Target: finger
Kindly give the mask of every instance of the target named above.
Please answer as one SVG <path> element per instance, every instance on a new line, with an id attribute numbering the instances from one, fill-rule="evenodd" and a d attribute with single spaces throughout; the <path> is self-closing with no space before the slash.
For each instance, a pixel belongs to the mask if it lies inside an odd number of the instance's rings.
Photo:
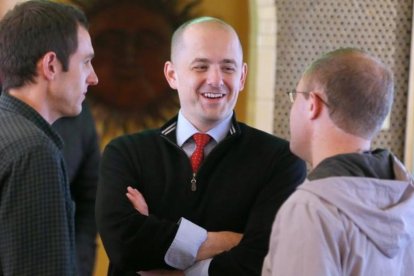
<path id="1" fill-rule="evenodd" d="M 128 185 L 127 190 L 128 192 L 132 194 L 139 194 L 139 191 L 136 189 L 129 186 Z"/>
<path id="2" fill-rule="evenodd" d="M 133 195 L 129 193 L 126 193 L 127 198 L 133 203 L 134 203 L 135 199 Z"/>
<path id="3" fill-rule="evenodd" d="M 144 198 L 142 194 L 143 193 L 141 193 L 136 189 L 129 186 L 127 188 L 128 193 L 129 193 L 135 197 L 139 199 L 144 200 Z"/>

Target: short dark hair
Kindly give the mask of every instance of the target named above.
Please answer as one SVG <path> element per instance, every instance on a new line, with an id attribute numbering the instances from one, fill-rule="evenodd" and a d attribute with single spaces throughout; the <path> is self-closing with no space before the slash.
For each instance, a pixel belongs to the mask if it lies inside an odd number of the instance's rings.
<path id="1" fill-rule="evenodd" d="M 394 90 L 394 84 L 393 75 L 390 69 L 377 58 L 364 51 L 353 48 L 343 48 L 325 54 L 311 64 L 305 71 L 304 75 L 307 85 L 312 85 L 311 89 L 322 89 L 326 95 L 330 111 L 330 117 L 337 126 L 348 133 L 361 137 L 369 139 L 379 131 L 384 120 L 391 108 L 393 100 Z"/>
<path id="2" fill-rule="evenodd" d="M 0 22 L 0 78 L 3 83 L 3 90 L 7 91 L 11 88 L 15 88 L 20 87 L 30 82 L 34 82 L 36 75 L 36 64 L 43 55 L 50 51 L 55 52 L 58 59 L 61 63 L 64 71 L 68 71 L 69 61 L 69 57 L 77 50 L 78 44 L 77 31 L 78 33 L 78 25 L 88 29 L 88 22 L 83 12 L 73 6 L 65 4 L 38 0 L 33 0 L 16 5 L 13 9 L 8 12 Z"/>

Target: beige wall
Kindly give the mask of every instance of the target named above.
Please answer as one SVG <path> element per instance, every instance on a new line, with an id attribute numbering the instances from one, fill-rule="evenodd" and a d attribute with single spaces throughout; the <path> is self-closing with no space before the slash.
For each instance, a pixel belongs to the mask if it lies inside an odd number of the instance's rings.
<path id="1" fill-rule="evenodd" d="M 1 0 L 0 3 L 0 18 L 3 17 L 3 16 L 7 11 L 8 10 L 12 7 L 18 2 L 21 2 L 25 0 Z"/>

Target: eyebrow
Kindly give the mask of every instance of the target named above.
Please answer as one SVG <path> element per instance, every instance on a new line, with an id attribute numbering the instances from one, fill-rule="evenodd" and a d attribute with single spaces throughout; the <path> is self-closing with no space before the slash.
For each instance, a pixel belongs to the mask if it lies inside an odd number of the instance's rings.
<path id="1" fill-rule="evenodd" d="M 190 63 L 192 64 L 200 62 L 201 63 L 210 63 L 210 60 L 206 58 L 196 58 Z M 235 60 L 231 59 L 224 59 L 220 61 L 220 64 L 230 64 L 237 65 L 237 62 Z"/>
<path id="2" fill-rule="evenodd" d="M 238 63 L 234 60 L 232 59 L 225 59 L 220 63 L 225 64 L 232 64 L 236 66 L 237 64 Z"/>

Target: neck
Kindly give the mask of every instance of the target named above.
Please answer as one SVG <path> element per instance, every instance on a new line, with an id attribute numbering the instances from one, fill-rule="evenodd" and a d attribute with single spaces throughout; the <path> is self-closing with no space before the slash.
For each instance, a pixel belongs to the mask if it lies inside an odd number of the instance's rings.
<path id="1" fill-rule="evenodd" d="M 199 131 L 205 133 L 212 129 L 218 125 L 226 119 L 227 117 L 223 119 L 217 120 L 211 119 L 211 120 L 204 118 L 200 118 L 196 116 L 192 117 L 193 116 L 189 116 L 184 112 L 182 110 L 182 114 L 186 119 L 189 122 Z"/>
<path id="2" fill-rule="evenodd" d="M 331 129 L 329 133 L 319 135 L 318 139 L 312 140 L 315 141 L 312 146 L 311 158 L 309 160 L 313 168 L 317 166 L 320 162 L 327 158 L 337 155 L 341 154 L 354 153 L 361 153 L 370 150 L 371 144 L 371 140 L 360 137 L 344 132 L 338 128 L 334 130 Z"/>
<path id="3" fill-rule="evenodd" d="M 14 97 L 25 103 L 31 107 L 36 111 L 50 124 L 51 124 L 59 118 L 55 115 L 49 107 L 47 100 L 42 90 L 30 85 L 28 85 L 20 88 L 9 89 L 9 94 Z"/>

